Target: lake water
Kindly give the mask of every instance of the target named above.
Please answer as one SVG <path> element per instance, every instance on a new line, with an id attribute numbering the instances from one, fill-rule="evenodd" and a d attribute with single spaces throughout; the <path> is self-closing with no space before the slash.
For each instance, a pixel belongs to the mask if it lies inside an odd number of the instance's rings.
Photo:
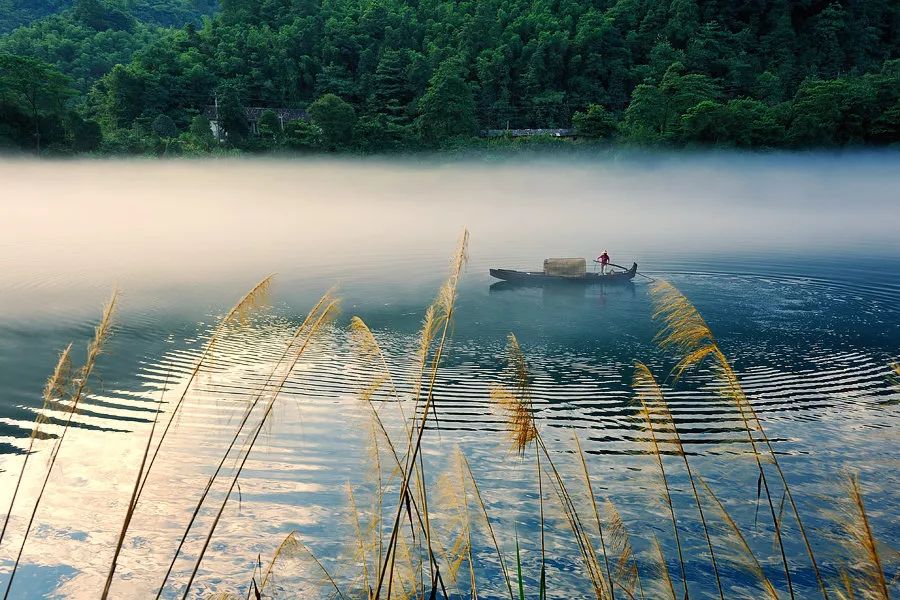
<path id="1" fill-rule="evenodd" d="M 240 480 L 240 495 L 229 503 L 200 569 L 191 598 L 229 589 L 244 597 L 253 572 L 293 529 L 327 566 L 340 573 L 353 542 L 346 483 L 365 507 L 372 482 L 371 420 L 358 397 L 368 374 L 348 344 L 348 318 L 362 316 L 380 342 L 402 395 L 408 392 L 422 316 L 445 276 L 459 232 L 467 226 L 472 236 L 449 348 L 435 387 L 439 429 L 426 433 L 425 460 L 436 473 L 459 446 L 472 464 L 508 562 L 514 563 L 517 530 L 528 595 L 538 597 L 537 493 L 533 465 L 509 450 L 503 417 L 489 405 L 489 388 L 503 379 L 506 334 L 515 332 L 529 361 L 539 427 L 571 484 L 581 494 L 572 431 L 585 446 L 597 496 L 615 501 L 631 534 L 641 569 L 648 567 L 651 537 L 659 536 L 676 575 L 671 530 L 654 484 L 656 476 L 629 384 L 635 360 L 643 360 L 664 380 L 674 358 L 657 347 L 648 279 L 615 288 L 492 288 L 488 267 L 535 268 L 548 256 L 595 256 L 607 248 L 616 264 L 638 263 L 645 276 L 670 280 L 695 303 L 717 335 L 767 428 L 829 578 L 836 578 L 843 553 L 834 514 L 845 495 L 841 483 L 845 470 L 859 472 L 875 534 L 887 544 L 900 540 L 898 386 L 890 368 L 900 357 L 900 155 L 896 154 L 628 156 L 620 158 L 440 163 L 324 161 L 260 162 L 0 162 L 0 514 L 6 512 L 46 381 L 62 348 L 73 341 L 79 361 L 112 288 L 122 290 L 115 330 L 60 454 L 9 598 L 98 597 L 163 387 L 166 411 L 179 395 L 218 318 L 263 275 L 276 273 L 271 307 L 228 341 L 192 386 L 129 531 L 110 598 L 145 598 L 154 595 L 194 504 L 246 405 L 282 353 L 290 332 L 320 295 L 332 287 L 342 300 L 342 314 L 318 347 L 297 365 Z M 734 409 L 716 394 L 703 368 L 666 392 L 697 470 L 722 498 L 778 587 L 785 583 L 764 508 L 756 515 L 756 470 Z M 680 514 L 692 597 L 718 597 L 685 476 L 670 457 L 674 503 Z M 591 597 L 560 509 L 550 509 L 548 588 L 552 598 Z M 53 440 L 38 440 L 0 554 L 0 586 L 5 587 Z M 785 539 L 798 597 L 816 597 L 816 583 L 792 520 L 785 518 Z M 163 597 L 178 597 L 214 512 L 206 509 Z M 276 585 L 288 597 L 314 597 L 307 563 L 282 565 Z M 490 546 L 483 544 L 476 561 L 486 598 L 506 594 Z M 728 596 L 752 592 L 754 581 L 721 550 L 721 569 Z M 398 403 L 383 402 L 384 419 L 397 427 Z"/>

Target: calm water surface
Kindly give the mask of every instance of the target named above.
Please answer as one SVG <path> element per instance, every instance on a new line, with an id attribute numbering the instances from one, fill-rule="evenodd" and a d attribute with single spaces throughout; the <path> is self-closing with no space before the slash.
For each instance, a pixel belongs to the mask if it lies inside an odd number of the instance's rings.
<path id="1" fill-rule="evenodd" d="M 426 164 L 374 162 L 0 162 L 0 506 L 5 514 L 49 372 L 67 342 L 83 349 L 112 288 L 123 291 L 116 329 L 60 457 L 10 597 L 98 597 L 157 402 L 177 399 L 217 319 L 262 276 L 276 272 L 272 304 L 250 328 L 232 337 L 190 390 L 185 409 L 154 473 L 124 549 L 112 598 L 144 598 L 156 591 L 189 513 L 250 396 L 263 383 L 296 324 L 320 295 L 335 285 L 344 312 L 316 352 L 306 357 L 291 376 L 272 423 L 241 476 L 240 498 L 230 503 L 197 578 L 196 598 L 223 589 L 244 592 L 258 556 L 264 561 L 293 529 L 326 563 L 338 568 L 351 540 L 346 483 L 362 498 L 371 484 L 371 424 L 357 397 L 369 374 L 349 348 L 345 325 L 353 314 L 363 317 L 382 344 L 402 395 L 408 387 L 422 314 L 446 275 L 448 259 L 463 225 L 471 231 L 470 258 L 460 290 L 451 349 L 436 386 L 440 433 L 427 436 L 426 459 L 438 471 L 458 445 L 473 464 L 509 557 L 514 555 L 514 528 L 522 537 L 525 574 L 537 574 L 534 471 L 507 450 L 503 419 L 489 406 L 489 387 L 503 378 L 505 336 L 514 331 L 528 356 L 540 426 L 574 482 L 573 429 L 587 448 L 597 495 L 615 500 L 630 530 L 643 569 L 652 533 L 673 549 L 629 385 L 635 360 L 643 360 L 662 377 L 674 361 L 652 343 L 656 330 L 646 278 L 621 288 L 511 289 L 490 285 L 489 266 L 533 268 L 546 256 L 594 256 L 606 248 L 618 264 L 637 262 L 648 277 L 669 279 L 693 300 L 716 333 L 768 428 L 831 577 L 837 573 L 839 531 L 831 520 L 844 470 L 860 471 L 876 534 L 888 544 L 900 538 L 898 507 L 898 391 L 889 366 L 900 358 L 900 156 L 874 155 L 641 157 L 596 161 Z M 668 393 L 697 468 L 725 500 L 777 584 L 782 582 L 778 559 L 763 518 L 755 525 L 756 474 L 735 414 L 700 371 Z M 589 597 L 562 515 L 552 513 L 550 588 L 555 598 Z M 700 530 L 684 518 L 688 578 L 694 595 L 715 595 Z M 0 585 L 5 586 L 30 505 L 21 501 L 0 552 Z M 799 542 L 787 543 L 800 597 L 814 596 L 815 582 Z M 205 513 L 165 596 L 174 597 L 185 582 L 211 514 Z M 20 497 L 32 499 L 52 440 L 40 440 Z M 752 581 L 736 567 L 722 566 L 729 594 L 752 593 Z M 283 572 L 277 585 L 302 596 L 304 566 Z M 691 510 L 688 483 L 673 469 L 676 507 Z M 494 557 L 487 552 L 476 561 L 485 578 L 499 583 Z M 397 403 L 384 404 L 385 419 L 397 425 Z M 786 523 L 786 538 L 797 540 L 793 523 Z"/>

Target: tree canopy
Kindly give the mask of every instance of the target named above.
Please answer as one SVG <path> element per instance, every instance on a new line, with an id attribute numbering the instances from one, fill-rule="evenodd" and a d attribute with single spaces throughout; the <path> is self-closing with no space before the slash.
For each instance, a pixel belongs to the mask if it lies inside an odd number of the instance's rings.
<path id="1" fill-rule="evenodd" d="M 26 0 L 0 0 L 16 9 L 21 26 L 0 39 L 0 53 L 35 59 L 69 78 L 79 95 L 65 99 L 57 120 L 66 123 L 68 113 L 100 126 L 106 151 L 151 152 L 158 147 L 153 122 L 162 114 L 182 133 L 169 150 L 223 147 L 262 152 L 277 148 L 372 151 L 477 143 L 479 131 L 487 129 L 573 128 L 580 142 L 797 148 L 897 143 L 900 113 L 900 4 L 875 0 L 753 0 L 420 0 L 222 0 L 213 17 L 211 0 L 80 0 L 49 2 L 41 12 Z M 200 139 L 194 120 L 218 102 L 225 138 L 215 143 Z M 283 120 L 250 123 L 267 109 L 306 109 L 309 123 L 285 125 Z M 8 139 L 15 138 L 22 116 L 7 103 L 0 118 Z"/>

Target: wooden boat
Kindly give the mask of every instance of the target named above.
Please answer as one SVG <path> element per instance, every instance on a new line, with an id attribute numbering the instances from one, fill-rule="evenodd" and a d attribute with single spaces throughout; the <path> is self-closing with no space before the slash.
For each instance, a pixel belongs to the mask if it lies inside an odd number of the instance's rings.
<path id="1" fill-rule="evenodd" d="M 573 276 L 548 275 L 541 271 L 520 271 L 508 269 L 490 269 L 489 272 L 492 277 L 513 283 L 526 283 L 535 285 L 554 284 L 616 284 L 629 282 L 636 276 L 638 264 L 633 262 L 632 268 L 622 271 L 604 274 L 596 272 L 587 272 L 580 276 Z"/>

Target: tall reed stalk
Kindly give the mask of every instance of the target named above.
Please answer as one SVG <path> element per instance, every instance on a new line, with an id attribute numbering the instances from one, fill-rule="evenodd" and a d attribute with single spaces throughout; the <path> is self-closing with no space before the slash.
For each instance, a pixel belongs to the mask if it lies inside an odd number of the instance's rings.
<path id="1" fill-rule="evenodd" d="M 633 379 L 633 386 L 638 392 L 642 406 L 647 415 L 645 419 L 649 420 L 654 419 L 661 423 L 661 427 L 664 432 L 671 435 L 671 442 L 675 447 L 675 453 L 681 457 L 688 477 L 709 552 L 720 600 L 724 600 L 724 594 L 716 557 L 693 472 L 688 459 L 680 432 L 663 393 L 657 381 L 649 369 L 645 364 L 638 362 L 635 366 L 635 371 Z M 660 463 L 662 456 L 658 456 Z"/>
<path id="2" fill-rule="evenodd" d="M 45 492 L 54 467 L 68 432 L 74 415 L 77 411 L 80 403 L 87 391 L 87 387 L 93 373 L 96 363 L 104 348 L 112 329 L 112 320 L 117 304 L 119 291 L 115 290 L 103 310 L 100 322 L 95 328 L 93 340 L 88 344 L 85 361 L 78 372 L 74 389 L 69 399 L 67 415 L 63 428 L 52 449 L 45 475 L 34 504 L 24 532 L 23 538 L 4 593 L 4 600 L 8 599 L 17 570 L 33 524 Z"/>
<path id="3" fill-rule="evenodd" d="M 433 404 L 433 394 L 437 373 L 447 341 L 456 301 L 458 283 L 467 258 L 468 238 L 468 231 L 464 231 L 461 237 L 457 252 L 451 264 L 451 271 L 434 304 L 427 310 L 420 348 L 422 369 L 423 373 L 432 339 L 436 330 L 441 330 L 431 362 L 430 372 L 421 417 L 415 430 L 415 441 L 411 435 L 398 501 L 397 510 L 392 526 L 391 534 L 376 585 L 374 597 L 378 600 L 387 577 L 388 587 L 393 578 L 390 573 L 394 560 L 400 523 L 410 492 L 410 485 L 415 465 L 418 457 L 427 423 L 428 414 Z M 415 394 L 416 407 L 418 407 L 422 384 L 417 384 Z M 427 510 L 424 515 L 424 521 L 428 523 Z M 428 550 L 433 560 L 433 553 L 430 546 Z M 390 588 L 386 596 L 390 599 Z"/>
<path id="4" fill-rule="evenodd" d="M 243 457 L 234 472 L 227 491 L 205 538 L 184 591 L 183 600 L 187 598 L 194 580 L 226 506 L 257 440 L 274 408 L 277 399 L 297 363 L 323 326 L 332 319 L 338 307 L 338 300 L 330 300 L 325 303 L 307 329 L 307 333 L 302 343 L 292 356 L 288 367 L 272 392 L 263 414 L 245 447 Z M 235 440 L 240 432 L 235 433 Z M 253 411 L 251 406 L 248 411 Z M 301 327 L 298 331 L 305 328 Z"/>
<path id="5" fill-rule="evenodd" d="M 137 505 L 136 500 L 140 486 L 141 478 L 148 456 L 153 437 L 162 407 L 169 378 L 169 374 L 167 373 L 157 408 L 147 440 L 140 465 L 121 529 L 119 534 L 108 574 L 100 600 L 106 600 L 116 571 L 117 563 L 126 535 Z"/>
<path id="6" fill-rule="evenodd" d="M 600 541 L 603 558 L 607 575 L 607 582 L 609 586 L 610 600 L 615 600 L 615 592 L 612 573 L 608 556 L 608 552 L 596 497 L 591 480 L 585 454 L 577 434 L 573 432 L 573 436 L 579 456 L 586 487 L 593 511 Z"/>
<path id="7" fill-rule="evenodd" d="M 536 439 L 538 434 L 535 422 L 533 399 L 530 390 L 530 379 L 525 358 L 517 339 L 511 332 L 507 338 L 507 354 L 508 368 L 511 373 L 513 391 L 497 384 L 491 388 L 491 399 L 507 417 L 507 426 L 513 449 L 523 460 L 527 447 Z M 541 564 L 539 586 L 539 600 L 543 600 L 546 589 L 546 557 L 543 480 L 540 448 L 534 444 L 539 503 Z"/>
<path id="8" fill-rule="evenodd" d="M 539 489 L 541 497 L 541 549 L 542 553 L 541 588 L 540 593 L 545 592 L 546 574 L 543 510 L 543 477 L 541 473 L 540 458 L 542 454 L 551 474 L 551 482 L 555 483 L 555 490 L 568 521 L 576 537 L 585 567 L 589 575 L 597 597 L 602 600 L 612 591 L 611 583 L 606 580 L 592 544 L 563 478 L 558 470 L 534 420 L 534 411 L 529 386 L 530 379 L 524 355 L 515 336 L 511 333 L 508 337 L 507 350 L 509 369 L 512 373 L 514 391 L 496 384 L 491 391 L 492 400 L 507 414 L 508 427 L 514 448 L 521 456 L 529 443 L 535 442 Z M 605 562 L 605 544 L 603 549 Z"/>
<path id="9" fill-rule="evenodd" d="M 698 364 L 708 357 L 712 358 L 722 393 L 735 404 L 748 438 L 757 467 L 759 481 L 765 493 L 781 557 L 789 593 L 793 600 L 795 596 L 782 536 L 781 522 L 777 516 L 759 446 L 760 442 L 754 434 L 758 435 L 766 451 L 766 459 L 771 461 L 775 468 L 790 506 L 815 574 L 823 598 L 828 599 L 828 592 L 796 503 L 775 451 L 749 399 L 744 392 L 737 376 L 721 349 L 709 326 L 691 302 L 667 281 L 658 281 L 651 289 L 656 306 L 655 318 L 662 318 L 664 325 L 657 338 L 661 346 L 677 348 L 683 356 L 674 370 L 677 379 L 689 368 Z"/>
<path id="10" fill-rule="evenodd" d="M 846 489 L 849 500 L 844 516 L 840 522 L 842 529 L 846 533 L 845 544 L 852 552 L 855 576 L 851 579 L 848 575 L 845 585 L 850 591 L 851 598 L 858 594 L 860 598 L 867 600 L 890 600 L 890 587 L 898 578 L 889 583 L 885 573 L 884 563 L 864 504 L 859 475 L 847 473 L 846 478 Z M 889 549 L 895 556 L 900 557 L 896 550 Z"/>
<path id="11" fill-rule="evenodd" d="M 195 364 L 180 396 L 173 408 L 152 453 L 146 469 L 141 475 L 142 478 L 135 503 L 139 501 L 156 460 L 173 423 L 181 408 L 194 381 L 206 362 L 212 355 L 217 343 L 224 337 L 229 327 L 236 323 L 245 324 L 250 313 L 267 301 L 274 275 L 269 275 L 260 281 L 252 288 L 229 310 L 216 327 L 206 344 L 200 357 Z"/>
<path id="12" fill-rule="evenodd" d="M 174 553 L 157 593 L 157 600 L 161 596 L 189 534 L 204 504 L 207 497 L 251 416 L 268 389 L 273 380 L 277 379 L 279 372 L 290 359 L 300 339 L 318 316 L 322 306 L 334 301 L 329 294 L 325 294 L 310 311 L 297 329 L 279 358 L 273 366 L 266 379 L 259 388 L 255 396 L 245 409 L 241 420 L 230 442 L 200 495 L 191 516 Z"/>
<path id="13" fill-rule="evenodd" d="M 0 546 L 2 544 L 29 460 L 34 450 L 35 439 L 41 435 L 42 427 L 49 419 L 49 412 L 57 399 L 62 397 L 71 386 L 71 360 L 70 353 L 72 346 L 71 342 L 59 356 L 56 366 L 52 374 L 48 380 L 43 391 L 43 405 L 36 417 L 29 440 L 21 468 L 18 475 L 7 513 L 4 519 L 3 527 L 0 531 Z"/>
<path id="14" fill-rule="evenodd" d="M 650 437 L 650 447 L 659 472 L 661 485 L 660 490 L 664 504 L 669 513 L 678 557 L 683 591 L 685 600 L 689 599 L 689 592 L 686 574 L 682 547 L 674 505 L 672 500 L 668 476 L 666 472 L 656 428 L 655 415 L 647 397 L 648 393 L 640 378 L 640 369 L 636 373 L 634 385 L 641 405 L 641 415 L 647 432 Z M 654 538 L 665 577 L 668 586 L 672 587 L 672 582 L 669 576 L 668 570 L 665 566 L 665 559 L 658 541 Z M 673 589 L 673 598 L 675 598 Z"/>
<path id="15" fill-rule="evenodd" d="M 769 600 L 779 600 L 778 592 L 768 578 L 740 528 L 728 512 L 723 504 L 710 487 L 703 479 L 697 477 L 722 519 L 727 525 L 733 537 L 737 544 L 738 550 L 742 559 L 738 564 L 754 576 L 764 589 L 766 596 Z"/>

